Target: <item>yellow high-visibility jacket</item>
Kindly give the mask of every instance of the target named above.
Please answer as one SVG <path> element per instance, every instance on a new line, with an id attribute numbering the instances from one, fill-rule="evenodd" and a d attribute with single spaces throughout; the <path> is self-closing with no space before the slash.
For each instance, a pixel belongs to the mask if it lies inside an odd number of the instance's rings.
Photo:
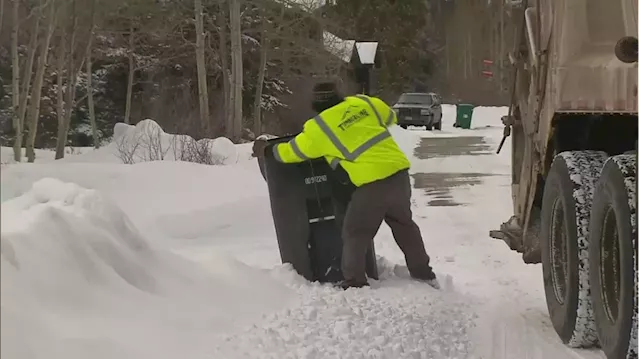
<path id="1" fill-rule="evenodd" d="M 285 163 L 296 163 L 311 159 L 324 157 L 334 170 L 339 164 L 346 171 L 354 185 L 359 186 L 389 177 L 399 171 L 410 167 L 410 162 L 390 134 L 387 127 L 397 123 L 396 112 L 378 98 L 361 95 L 348 97 L 341 103 L 324 111 L 306 122 L 302 132 L 288 142 L 275 145 L 272 150 L 276 160 Z"/>

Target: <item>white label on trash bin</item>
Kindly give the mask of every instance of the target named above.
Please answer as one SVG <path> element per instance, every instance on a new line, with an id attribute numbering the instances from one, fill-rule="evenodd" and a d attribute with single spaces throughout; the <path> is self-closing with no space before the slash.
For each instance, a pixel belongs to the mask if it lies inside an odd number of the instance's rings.
<path id="1" fill-rule="evenodd" d="M 309 177 L 305 178 L 305 184 L 309 185 L 310 184 L 316 183 L 327 182 L 327 175 L 319 175 L 321 176 L 317 176 Z"/>
<path id="2" fill-rule="evenodd" d="M 332 216 L 321 217 L 309 219 L 309 223 L 317 223 L 322 221 L 326 221 L 335 219 L 335 216 L 331 215 Z"/>

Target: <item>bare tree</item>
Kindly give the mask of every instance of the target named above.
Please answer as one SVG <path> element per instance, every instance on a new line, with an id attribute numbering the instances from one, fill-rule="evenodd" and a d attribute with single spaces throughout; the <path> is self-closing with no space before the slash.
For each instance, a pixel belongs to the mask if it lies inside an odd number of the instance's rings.
<path id="1" fill-rule="evenodd" d="M 13 109 L 12 113 L 13 117 L 13 128 L 16 135 L 16 139 L 14 143 L 14 159 L 19 162 L 21 158 L 22 122 L 19 117 L 20 93 L 19 57 L 18 46 L 19 26 L 20 22 L 19 17 L 19 0 L 13 0 L 12 15 L 13 24 L 12 28 L 11 41 L 12 65 L 12 103 Z"/>
<path id="2" fill-rule="evenodd" d="M 134 20 L 133 17 L 130 20 L 130 24 L 128 38 L 129 51 L 128 56 L 128 68 L 127 91 L 125 107 L 124 123 L 130 124 L 131 107 L 132 103 L 134 78 L 136 69 L 136 66 L 134 52 L 135 41 Z"/>
<path id="3" fill-rule="evenodd" d="M 229 50 L 227 44 L 228 29 L 226 0 L 220 0 L 219 9 L 219 13 L 217 17 L 219 33 L 219 56 L 221 60 L 221 68 L 223 83 L 223 93 L 224 99 L 223 110 L 225 121 L 226 137 L 231 138 L 233 137 L 233 111 L 231 107 L 231 77 L 229 69 Z"/>
<path id="4" fill-rule="evenodd" d="M 69 77 L 70 75 L 67 71 L 66 65 L 67 53 L 67 43 L 65 40 L 67 37 L 67 27 L 62 27 L 59 31 L 58 40 L 58 44 L 56 52 L 56 108 L 58 127 L 58 143 L 61 139 L 60 131 L 62 131 L 64 126 L 65 118 L 64 84 L 65 72 Z M 70 92 L 69 87 L 65 91 Z"/>
<path id="5" fill-rule="evenodd" d="M 58 123 L 58 131 L 56 145 L 56 159 L 60 159 L 64 157 L 65 151 L 72 114 L 75 107 L 76 95 L 76 89 L 77 81 L 82 65 L 82 61 L 76 62 L 77 47 L 80 28 L 78 25 L 79 19 L 76 0 L 71 0 L 71 20 L 69 24 L 70 30 L 66 35 L 68 42 L 66 54 L 67 74 L 67 80 L 65 105 L 63 121 Z M 82 55 L 86 53 L 86 48 L 82 51 Z"/>
<path id="6" fill-rule="evenodd" d="M 268 22 L 265 12 L 264 10 L 261 22 L 260 45 L 260 58 L 258 76 L 256 82 L 256 90 L 255 94 L 253 115 L 254 121 L 254 132 L 257 136 L 262 133 L 262 121 L 261 116 L 262 98 L 267 62 L 269 41 L 267 33 Z"/>
<path id="7" fill-rule="evenodd" d="M 194 0 L 195 23 L 196 31 L 196 58 L 197 66 L 198 88 L 199 99 L 200 119 L 201 125 L 203 129 L 207 129 L 210 125 L 209 106 L 209 99 L 207 83 L 207 73 L 205 57 L 205 35 L 203 21 L 203 11 L 202 0 Z"/>
<path id="8" fill-rule="evenodd" d="M 3 22 L 4 14 L 5 0 L 0 0 L 0 34 L 1 34 Z"/>
<path id="9" fill-rule="evenodd" d="M 85 57 L 87 89 L 87 101 L 94 148 L 99 148 L 99 142 L 95 111 L 93 92 L 93 82 L 92 75 L 93 77 L 92 62 L 92 49 L 93 39 L 95 35 L 95 14 L 96 0 L 92 0 L 92 15 L 91 28 Z"/>
<path id="10" fill-rule="evenodd" d="M 233 130 L 231 139 L 238 140 L 242 137 L 243 119 L 243 108 L 242 110 L 243 98 L 242 90 L 243 84 L 243 67 L 242 44 L 242 32 L 241 25 L 240 0 L 229 0 L 231 46 L 232 78 L 231 84 L 232 96 L 231 108 L 233 109 Z"/>
<path id="11" fill-rule="evenodd" d="M 29 107 L 29 120 L 26 124 L 29 132 L 26 143 L 26 154 L 29 162 L 35 162 L 35 141 L 36 137 L 40 111 L 40 104 L 43 81 L 47 62 L 47 58 L 49 51 L 49 47 L 56 23 L 56 0 L 49 0 L 48 5 L 42 0 L 41 5 L 48 8 L 46 33 L 41 41 L 40 51 L 36 71 L 31 99 Z"/>
<path id="12" fill-rule="evenodd" d="M 18 16 L 19 1 L 13 1 L 13 11 L 12 16 L 13 22 L 11 47 L 12 57 L 12 86 L 13 128 L 15 135 L 13 150 L 14 150 L 14 160 L 19 163 L 22 158 L 22 148 L 24 128 L 24 124 L 34 61 L 36 53 L 39 27 L 39 16 L 36 16 L 33 21 L 28 49 L 28 53 L 22 78 L 21 79 L 19 73 L 20 69 L 18 48 L 19 26 L 20 20 Z"/>

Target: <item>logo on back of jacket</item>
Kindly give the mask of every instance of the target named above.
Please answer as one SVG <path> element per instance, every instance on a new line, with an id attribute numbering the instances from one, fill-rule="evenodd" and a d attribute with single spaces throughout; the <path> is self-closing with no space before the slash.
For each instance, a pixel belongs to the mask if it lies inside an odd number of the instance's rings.
<path id="1" fill-rule="evenodd" d="M 366 109 L 362 109 L 359 111 L 354 113 L 350 110 L 354 107 L 353 106 L 349 106 L 343 115 L 342 119 L 338 127 L 343 131 L 354 125 L 361 120 L 369 116 L 369 114 Z"/>

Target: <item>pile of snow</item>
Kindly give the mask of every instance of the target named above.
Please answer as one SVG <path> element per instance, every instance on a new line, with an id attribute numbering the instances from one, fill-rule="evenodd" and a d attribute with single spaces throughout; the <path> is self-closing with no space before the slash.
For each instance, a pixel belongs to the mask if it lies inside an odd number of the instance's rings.
<path id="1" fill-rule="evenodd" d="M 115 150 L 115 154 L 123 162 L 128 164 L 141 162 L 162 160 L 175 161 L 183 161 L 215 165 L 221 164 L 226 165 L 239 162 L 241 156 L 234 143 L 225 137 L 221 137 L 214 139 L 203 139 L 196 141 L 191 136 L 167 134 L 154 120 L 146 119 L 138 123 L 134 126 L 121 123 L 116 124 L 114 128 L 114 134 L 112 142 L 109 146 Z"/>
<path id="2" fill-rule="evenodd" d="M 209 271 L 171 252 L 159 250 L 142 236 L 127 216 L 113 203 L 94 190 L 89 190 L 53 179 L 44 179 L 35 183 L 29 192 L 2 204 L 1 249 L 1 356 L 8 358 L 211 358 L 210 339 L 259 319 L 263 314 L 287 306 L 292 291 L 262 272 L 214 252 L 210 253 L 211 261 L 216 266 Z"/>
<path id="3" fill-rule="evenodd" d="M 183 161 L 214 165 L 228 165 L 251 159 L 251 144 L 235 144 L 226 137 L 220 137 L 213 139 L 203 139 L 196 141 L 191 136 L 166 133 L 156 122 L 149 118 L 139 122 L 135 126 L 122 123 L 117 123 L 114 128 L 114 135 L 110 143 L 98 149 L 90 147 L 67 147 L 65 158 L 59 161 L 69 162 L 94 163 L 124 163 L 129 164 L 152 161 Z M 41 163 L 54 161 L 55 151 L 44 149 L 36 149 L 36 162 Z M 9 147 L 2 147 L 1 164 L 13 164 L 13 149 Z M 27 161 L 25 156 L 22 161 Z"/>
<path id="4" fill-rule="evenodd" d="M 85 188 L 98 190 L 119 206 L 139 226 L 159 216 L 183 214 L 194 221 L 195 216 L 188 217 L 190 213 L 212 209 L 222 212 L 219 207 L 247 199 L 253 199 L 268 202 L 265 182 L 258 171 L 258 166 L 255 159 L 230 166 L 204 166 L 192 163 L 162 161 L 139 163 L 134 165 L 74 163 L 58 162 L 42 164 L 9 166 L 0 172 L 2 196 L 5 201 L 28 193 L 33 184 L 44 178 L 50 177 L 65 182 L 73 182 Z M 204 223 L 213 222 L 217 215 L 213 213 L 201 219 Z M 165 225 L 179 224 L 168 221 Z"/>

